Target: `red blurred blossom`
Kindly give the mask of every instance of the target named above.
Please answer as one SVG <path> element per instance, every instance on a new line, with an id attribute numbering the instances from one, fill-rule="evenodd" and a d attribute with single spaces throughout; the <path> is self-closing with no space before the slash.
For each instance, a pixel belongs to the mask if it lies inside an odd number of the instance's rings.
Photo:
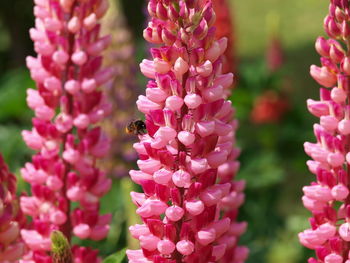
<path id="1" fill-rule="evenodd" d="M 288 110 L 290 106 L 288 100 L 276 92 L 271 90 L 268 90 L 261 95 L 256 98 L 254 104 L 253 109 L 251 113 L 251 121 L 256 124 L 275 123 L 281 121 L 284 115 Z"/>

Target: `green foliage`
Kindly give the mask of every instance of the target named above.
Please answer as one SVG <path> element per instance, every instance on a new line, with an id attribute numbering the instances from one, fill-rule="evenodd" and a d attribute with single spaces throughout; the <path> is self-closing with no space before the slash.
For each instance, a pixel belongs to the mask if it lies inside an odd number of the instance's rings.
<path id="1" fill-rule="evenodd" d="M 9 71 L 2 75 L 0 75 L 0 103 L 1 107 L 0 114 L 0 149 L 4 156 L 6 161 L 12 171 L 17 171 L 30 156 L 31 151 L 26 147 L 22 139 L 21 134 L 22 129 L 29 128 L 31 112 L 26 105 L 26 89 L 34 86 L 33 80 L 32 82 L 27 71 L 23 69 L 17 69 L 15 70 Z"/>
<path id="2" fill-rule="evenodd" d="M 124 249 L 120 251 L 107 257 L 107 258 L 103 260 L 103 263 L 121 263 L 125 257 L 126 253 L 126 249 Z"/>
<path id="3" fill-rule="evenodd" d="M 0 103 L 1 107 L 0 116 L 0 123 L 5 122 L 9 122 L 24 123 L 28 122 L 28 118 L 30 115 L 30 111 L 26 103 L 26 89 L 34 87 L 34 82 L 30 78 L 28 72 L 21 69 L 18 70 L 14 70 L 7 73 L 0 78 Z"/>
<path id="4" fill-rule="evenodd" d="M 323 34 L 322 21 L 326 14 L 328 4 L 326 1 L 312 0 L 296 0 L 288 2 L 279 0 L 266 0 L 258 2 L 252 1 L 229 1 L 232 7 L 231 9 L 235 19 L 235 23 L 238 34 L 239 51 L 241 56 L 248 57 L 253 57 L 260 56 L 264 53 L 264 49 L 268 40 L 270 27 L 268 29 L 268 15 L 277 13 L 280 18 L 280 35 L 288 49 L 296 48 L 300 48 L 306 43 L 313 46 L 315 38 L 318 34 Z M 305 65 L 305 61 L 298 61 L 292 58 L 293 62 L 297 62 L 300 66 Z M 305 58 L 311 55 L 306 54 Z"/>
<path id="5" fill-rule="evenodd" d="M 247 233 L 242 237 L 241 242 L 247 245 L 250 249 L 250 256 L 247 263 L 275 263 L 279 262 L 296 263 L 300 260 L 305 260 L 304 251 L 297 239 L 297 234 L 305 224 L 299 224 L 299 228 L 295 227 L 296 218 L 301 222 L 307 223 L 300 197 L 300 189 L 307 179 L 307 172 L 305 163 L 306 159 L 302 146 L 305 140 L 312 137 L 312 132 L 309 115 L 306 110 L 304 99 L 297 99 L 295 89 L 288 89 L 288 72 L 283 69 L 277 72 L 272 73 L 267 70 L 264 60 L 259 59 L 252 63 L 241 65 L 239 76 L 240 76 L 239 85 L 233 92 L 231 99 L 236 109 L 236 115 L 240 122 L 240 126 L 237 132 L 237 143 L 243 149 L 240 157 L 241 167 L 237 177 L 246 180 L 246 201 L 240 212 L 240 219 L 249 222 Z M 272 91 L 286 95 L 289 104 L 289 109 L 282 117 L 281 121 L 272 121 L 268 123 L 254 123 L 250 117 L 257 98 L 267 91 Z"/>
<path id="6" fill-rule="evenodd" d="M 271 248 L 267 255 L 268 262 L 282 262 L 284 263 L 303 262 L 304 257 L 303 256 L 305 249 L 301 246 L 297 237 L 297 234 L 307 228 L 308 228 L 308 223 L 305 219 L 305 215 L 292 215 L 287 218 L 285 223 L 285 227 L 279 230 L 277 234 L 277 237 L 270 245 Z"/>
<path id="7" fill-rule="evenodd" d="M 257 155 L 250 155 L 251 161 L 247 162 L 245 166 L 241 169 L 239 174 L 239 178 L 246 180 L 248 187 L 252 189 L 256 189 L 263 188 L 275 185 L 281 183 L 284 179 L 286 174 L 281 165 L 281 161 L 276 154 L 277 153 L 267 151 L 265 152 L 259 152 Z"/>
<path id="8" fill-rule="evenodd" d="M 29 156 L 31 151 L 26 147 L 22 139 L 21 135 L 22 127 L 15 125 L 9 124 L 7 125 L 0 125 L 0 139 L 1 151 L 5 157 L 5 159 L 11 169 L 11 171 L 15 171 L 19 169 L 23 165 L 25 161 Z"/>

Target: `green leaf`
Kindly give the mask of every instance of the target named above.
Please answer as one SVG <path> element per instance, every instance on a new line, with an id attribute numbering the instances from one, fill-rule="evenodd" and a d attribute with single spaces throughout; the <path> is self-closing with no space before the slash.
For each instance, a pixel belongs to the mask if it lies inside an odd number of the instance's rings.
<path id="1" fill-rule="evenodd" d="M 124 249 L 120 251 L 107 257 L 108 258 L 104 259 L 103 263 L 121 263 L 125 257 L 126 253 L 126 249 Z"/>

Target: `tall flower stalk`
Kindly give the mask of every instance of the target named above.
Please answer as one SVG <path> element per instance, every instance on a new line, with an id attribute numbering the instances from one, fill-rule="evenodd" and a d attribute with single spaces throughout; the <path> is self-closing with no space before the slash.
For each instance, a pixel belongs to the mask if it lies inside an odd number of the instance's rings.
<path id="1" fill-rule="evenodd" d="M 36 83 L 37 89 L 28 89 L 27 94 L 27 104 L 34 112 L 32 131 L 23 131 L 23 137 L 27 145 L 37 152 L 21 171 L 23 179 L 31 185 L 31 196 L 23 196 L 20 201 L 22 211 L 33 219 L 30 228 L 21 230 L 21 236 L 30 250 L 22 262 L 53 262 L 50 255 L 51 245 L 50 233 L 59 229 L 70 242 L 73 235 L 83 239 L 101 240 L 106 237 L 109 227 L 110 215 L 99 215 L 99 199 L 109 190 L 111 182 L 96 165 L 97 160 L 108 152 L 109 142 L 98 124 L 110 111 L 111 107 L 101 89 L 113 76 L 115 72 L 113 68 L 102 68 L 102 58 L 101 54 L 111 41 L 109 36 L 100 37 L 100 26 L 99 21 L 108 9 L 108 0 L 35 0 L 34 13 L 36 17 L 35 27 L 29 31 L 38 57 L 27 57 L 27 65 L 30 70 L 31 76 Z M 87 248 L 73 246 L 74 262 L 99 262 L 97 251 Z"/>
<path id="2" fill-rule="evenodd" d="M 349 254 L 350 236 L 350 198 L 349 194 L 350 180 L 350 99 L 350 4 L 349 0 L 331 0 L 328 14 L 324 21 L 324 28 L 330 39 L 319 37 L 316 42 L 316 50 L 321 56 L 321 67 L 313 65 L 310 70 L 311 76 L 324 88 L 320 88 L 320 100 L 316 101 L 309 99 L 307 103 L 309 111 L 315 116 L 320 118 L 320 122 L 314 125 L 314 131 L 316 139 L 316 143 L 305 142 L 304 147 L 306 152 L 312 159 L 307 162 L 310 171 L 316 176 L 316 180 L 303 188 L 304 195 L 302 199 L 305 207 L 313 213 L 310 219 L 311 228 L 299 234 L 300 242 L 305 246 L 316 251 L 316 256 L 309 259 L 308 263 L 335 263 L 350 262 Z"/>
<path id="3" fill-rule="evenodd" d="M 0 262 L 14 262 L 20 259 L 24 253 L 25 247 L 23 243 L 20 239 L 20 229 L 24 222 L 24 218 L 19 208 L 19 205 L 17 201 L 16 190 L 16 185 L 17 181 L 15 176 L 11 173 L 10 173 L 8 168 L 4 161 L 4 160 L 0 153 Z"/>
<path id="4" fill-rule="evenodd" d="M 132 200 L 137 206 L 137 214 L 141 216 L 144 223 L 130 227 L 131 234 L 140 241 L 141 249 L 127 251 L 129 263 L 144 262 L 194 262 L 244 262 L 247 256 L 247 249 L 237 245 L 239 237 L 245 229 L 246 224 L 237 222 L 238 208 L 244 200 L 244 181 L 232 181 L 238 169 L 239 165 L 236 159 L 239 153 L 234 140 L 237 124 L 231 102 L 227 100 L 227 90 L 233 82 L 233 73 L 222 74 L 222 56 L 227 46 L 227 38 L 215 40 L 215 15 L 211 1 L 193 0 L 188 1 L 162 0 L 149 0 L 148 11 L 151 17 L 148 26 L 144 31 L 144 36 L 147 41 L 160 46 L 150 50 L 153 60 L 143 60 L 140 66 L 143 74 L 150 79 L 148 83 L 145 96 L 139 96 L 137 103 L 138 109 L 146 115 L 147 134 L 139 135 L 140 142 L 133 144 L 139 155 L 138 165 L 140 170 L 133 170 L 129 172 L 133 181 L 142 186 L 144 193 L 131 193 Z"/>

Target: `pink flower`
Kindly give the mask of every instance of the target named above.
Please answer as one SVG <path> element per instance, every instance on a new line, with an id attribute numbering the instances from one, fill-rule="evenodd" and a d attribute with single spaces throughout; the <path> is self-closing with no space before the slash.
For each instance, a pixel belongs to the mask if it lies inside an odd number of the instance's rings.
<path id="1" fill-rule="evenodd" d="M 314 65 L 313 64 L 310 68 L 310 73 L 313 78 L 321 85 L 325 86 L 326 87 L 331 87 L 335 84 L 337 80 L 336 75 L 329 71 L 330 70 L 326 67 L 322 67 L 320 68 Z"/>
<path id="2" fill-rule="evenodd" d="M 307 105 L 311 114 L 320 118 L 319 124 L 314 124 L 314 132 L 316 139 L 316 143 L 305 142 L 304 147 L 305 151 L 312 159 L 307 164 L 311 173 L 315 174 L 316 180 L 309 186 L 303 187 L 304 195 L 302 199 L 304 205 L 312 214 L 310 221 L 311 228 L 299 233 L 300 244 L 316 251 L 316 258 L 310 258 L 308 262 L 313 263 L 323 262 L 327 263 L 350 262 L 349 253 L 350 232 L 349 228 L 350 216 L 348 167 L 350 162 L 349 145 L 350 124 L 349 117 L 349 89 L 350 85 L 348 52 L 342 48 L 347 44 L 338 42 L 342 39 L 348 39 L 349 35 L 348 24 L 350 19 L 348 15 L 349 5 L 348 1 L 331 1 L 329 12 L 324 22 L 325 29 L 330 39 L 319 37 L 316 42 L 316 50 L 321 56 L 321 67 L 311 66 L 311 76 L 321 85 L 330 89 L 320 88 L 320 101 L 308 99 Z"/>
<path id="3" fill-rule="evenodd" d="M 13 174 L 9 172 L 8 168 L 4 161 L 2 156 L 0 154 L 0 224 L 0 262 L 12 262 L 16 261 L 20 259 L 24 253 L 25 247 L 23 243 L 20 239 L 20 229 L 23 224 L 23 216 L 21 212 L 17 210 L 16 183 L 16 178 Z"/>
<path id="4" fill-rule="evenodd" d="M 20 202 L 22 211 L 33 219 L 33 223 L 26 229 L 22 229 L 21 234 L 29 250 L 22 262 L 51 262 L 51 244 L 50 233 L 58 228 L 70 241 L 73 234 L 83 239 L 87 238 L 98 240 L 105 238 L 109 229 L 110 215 L 99 215 L 99 200 L 110 188 L 111 182 L 96 165 L 97 160 L 108 154 L 109 140 L 98 125 L 110 112 L 110 107 L 102 88 L 114 78 L 115 68 L 101 68 L 102 53 L 109 43 L 109 36 L 100 36 L 100 28 L 99 21 L 107 11 L 108 1 L 37 0 L 35 4 L 34 11 L 36 17 L 35 27 L 29 31 L 38 57 L 27 57 L 27 65 L 37 86 L 37 90 L 29 89 L 27 93 L 27 104 L 35 113 L 32 131 L 23 131 L 23 137 L 28 147 L 36 151 L 31 163 L 27 163 L 21 171 L 24 180 L 31 184 L 31 196 L 22 196 Z M 89 257 L 90 249 L 74 248 L 75 262 L 85 262 L 86 258 L 95 263 L 99 261 L 96 251 Z M 71 212 L 71 202 L 78 202 L 78 207 Z"/>
<path id="5" fill-rule="evenodd" d="M 137 102 L 138 109 L 145 114 L 148 133 L 139 136 L 140 142 L 133 144 L 140 157 L 137 163 L 140 171 L 131 170 L 130 175 L 133 181 L 142 186 L 144 193 L 131 193 L 132 200 L 138 208 L 136 211 L 141 217 L 144 223 L 130 227 L 131 235 L 140 241 L 141 250 L 127 251 L 130 263 L 143 262 L 244 262 L 248 253 L 247 249 L 237 245 L 239 237 L 245 230 L 247 224 L 236 222 L 238 211 L 244 200 L 244 182 L 232 181 L 239 167 L 236 159 L 240 152 L 233 144 L 237 124 L 231 102 L 227 100 L 227 90 L 233 82 L 233 75 L 222 73 L 222 57 L 227 45 L 227 39 L 215 40 L 215 14 L 210 1 L 205 2 L 196 0 L 189 2 L 180 1 L 178 6 L 168 1 L 151 0 L 147 7 L 152 18 L 144 32 L 145 39 L 152 43 L 161 44 L 159 48 L 151 48 L 152 60 L 143 60 L 140 66 L 141 72 L 150 79 L 145 94 L 140 96 Z"/>

